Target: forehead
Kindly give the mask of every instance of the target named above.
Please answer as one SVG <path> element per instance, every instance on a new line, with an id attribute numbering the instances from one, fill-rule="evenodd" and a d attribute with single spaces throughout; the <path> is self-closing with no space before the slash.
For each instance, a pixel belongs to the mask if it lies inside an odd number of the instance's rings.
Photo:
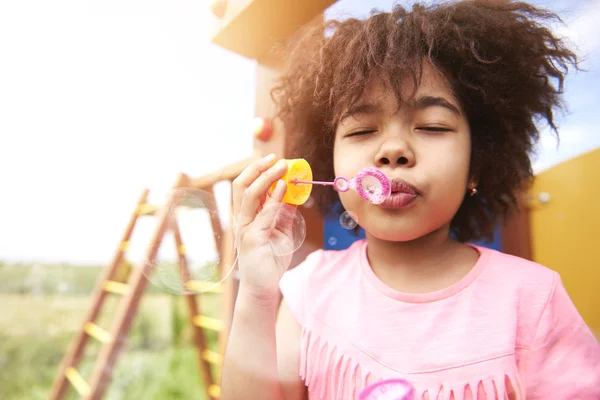
<path id="1" fill-rule="evenodd" d="M 397 101 L 396 96 L 397 94 L 403 103 L 422 96 L 434 96 L 443 97 L 458 106 L 458 102 L 448 81 L 443 74 L 428 63 L 424 63 L 422 68 L 420 77 L 417 77 L 417 83 L 408 73 L 400 77 L 393 77 L 382 74 L 378 74 L 373 76 L 365 87 L 364 91 L 358 102 L 374 103 L 386 101 Z M 394 87 L 400 88 L 399 93 L 395 93 Z M 393 79 L 397 80 L 393 86 L 391 81 Z"/>

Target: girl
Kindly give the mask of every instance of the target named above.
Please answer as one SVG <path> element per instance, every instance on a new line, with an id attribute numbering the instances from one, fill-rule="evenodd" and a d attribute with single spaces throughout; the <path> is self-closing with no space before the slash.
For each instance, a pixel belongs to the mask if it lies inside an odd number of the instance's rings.
<path id="1" fill-rule="evenodd" d="M 337 193 L 329 187 L 313 187 L 313 198 L 325 214 L 339 198 L 344 209 L 353 214 L 367 235 L 344 251 L 314 251 L 295 269 L 287 271 L 290 257 L 279 256 L 273 238 L 284 244 L 287 232 L 268 230 L 287 187 L 280 179 L 288 167 L 271 155 L 249 166 L 233 183 L 234 216 L 238 231 L 240 286 L 224 363 L 222 399 L 356 399 L 361 389 L 384 378 L 404 378 L 412 383 L 419 399 L 600 399 L 600 345 L 571 302 L 558 274 L 538 264 L 466 243 L 490 235 L 494 226 L 516 203 L 515 195 L 533 174 L 529 156 L 538 137 L 537 120 L 544 119 L 554 130 L 553 111 L 560 105 L 563 80 L 569 65 L 577 65 L 577 57 L 541 22 L 558 17 L 526 3 L 491 1 L 462 1 L 429 7 L 415 5 L 410 12 L 398 6 L 390 13 L 374 13 L 366 21 L 351 19 L 314 32 L 295 50 L 274 94 L 288 133 L 298 144 L 294 155 L 308 159 L 317 180 L 332 180 L 336 176 L 352 177 L 363 167 L 376 167 L 386 174 L 392 183 L 392 193 L 382 205 L 370 204 L 352 191 Z M 284 299 L 278 309 L 279 289 Z"/>

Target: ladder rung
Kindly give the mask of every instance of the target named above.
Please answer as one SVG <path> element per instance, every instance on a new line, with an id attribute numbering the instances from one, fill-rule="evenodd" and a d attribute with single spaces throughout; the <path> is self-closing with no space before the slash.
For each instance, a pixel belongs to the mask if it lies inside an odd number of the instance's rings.
<path id="1" fill-rule="evenodd" d="M 110 343 L 112 340 L 112 336 L 109 332 L 95 324 L 91 322 L 87 322 L 84 326 L 84 331 L 97 340 L 102 343 Z"/>
<path id="2" fill-rule="evenodd" d="M 201 281 L 195 280 L 191 280 L 186 282 L 185 287 L 189 290 L 194 292 L 205 293 L 222 293 L 222 289 L 220 284 L 213 282 Z"/>
<path id="3" fill-rule="evenodd" d="M 207 349 L 202 352 L 202 355 L 203 359 L 212 364 L 216 365 L 221 364 L 221 363 L 223 359 L 222 355 L 217 352 L 210 350 Z"/>
<path id="4" fill-rule="evenodd" d="M 212 397 L 216 398 L 220 398 L 220 386 L 214 384 L 209 387 L 209 395 Z"/>
<path id="5" fill-rule="evenodd" d="M 156 212 L 160 207 L 156 205 L 152 204 L 142 204 L 138 206 L 137 211 L 138 215 L 142 216 L 147 215 L 154 215 Z"/>
<path id="6" fill-rule="evenodd" d="M 125 295 L 129 292 L 129 285 L 119 282 L 115 281 L 111 281 L 109 280 L 104 283 L 103 287 L 105 291 L 116 294 Z"/>
<path id="7" fill-rule="evenodd" d="M 187 198 L 183 198 L 179 206 L 175 210 L 176 214 L 189 210 L 194 209 L 204 209 L 205 205 L 198 200 L 192 197 L 191 199 Z M 137 214 L 141 216 L 145 216 L 146 215 L 151 216 L 156 214 L 156 212 L 163 206 L 152 204 L 140 204 L 137 209 Z"/>
<path id="8" fill-rule="evenodd" d="M 224 326 L 223 322 L 220 320 L 202 315 L 197 315 L 193 321 L 196 326 L 217 331 L 223 330 Z"/>
<path id="9" fill-rule="evenodd" d="M 84 379 L 74 367 L 70 367 L 66 369 L 65 374 L 66 377 L 75 389 L 79 394 L 80 396 L 84 397 L 89 396 L 90 392 L 90 387 L 88 383 Z"/>

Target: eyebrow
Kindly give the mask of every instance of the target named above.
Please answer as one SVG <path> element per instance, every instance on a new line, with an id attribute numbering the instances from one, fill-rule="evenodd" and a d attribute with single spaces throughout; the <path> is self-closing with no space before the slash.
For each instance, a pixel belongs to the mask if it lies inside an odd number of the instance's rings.
<path id="1" fill-rule="evenodd" d="M 457 116 L 461 116 L 461 114 L 457 107 L 444 98 L 435 96 L 424 96 L 419 98 L 414 102 L 413 107 L 420 110 L 430 107 L 442 107 L 447 109 L 453 113 Z"/>
<path id="2" fill-rule="evenodd" d="M 382 107 L 380 103 L 362 103 L 352 107 L 342 115 L 340 119 L 340 123 L 346 119 L 350 117 L 355 117 L 359 115 L 370 115 L 382 112 Z"/>
<path id="3" fill-rule="evenodd" d="M 436 96 L 423 96 L 410 103 L 411 107 L 416 109 L 421 110 L 431 107 L 443 107 L 450 111 L 457 116 L 461 116 L 461 114 L 457 107 L 444 98 Z M 350 117 L 355 117 L 359 115 L 370 115 L 382 112 L 383 108 L 380 103 L 362 103 L 352 107 L 345 113 L 344 113 L 340 119 L 340 123 Z"/>

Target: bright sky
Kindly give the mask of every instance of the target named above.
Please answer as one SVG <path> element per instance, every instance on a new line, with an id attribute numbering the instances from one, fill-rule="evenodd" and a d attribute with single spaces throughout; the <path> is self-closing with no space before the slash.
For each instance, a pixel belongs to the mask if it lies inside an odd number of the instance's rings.
<path id="1" fill-rule="evenodd" d="M 252 149 L 251 125 L 254 113 L 255 73 L 254 63 L 208 43 L 208 28 L 211 16 L 207 10 L 208 1 L 124 0 L 52 1 L 0 2 L 0 191 L 0 260 L 84 263 L 105 263 L 110 260 L 141 190 L 148 186 L 158 199 L 165 194 L 180 171 L 195 177 L 210 172 L 249 155 Z M 589 72 L 579 73 L 568 80 L 566 96 L 571 114 L 560 118 L 561 140 L 559 149 L 554 138 L 546 138 L 535 166 L 540 171 L 563 160 L 600 146 L 600 137 L 593 126 L 600 86 L 599 27 L 600 1 L 539 1 L 535 2 L 562 12 L 569 29 L 564 31 L 588 57 L 583 65 Z M 363 17 L 371 7 L 391 8 L 392 0 L 342 0 L 328 11 L 327 16 L 339 16 L 342 11 Z M 193 254 L 203 254 L 213 248 L 207 230 L 195 233 L 187 243 Z M 132 255 L 141 254 L 152 227 L 145 221 L 132 244 Z M 221 186 L 217 192 L 217 204 L 227 204 L 227 187 Z"/>

